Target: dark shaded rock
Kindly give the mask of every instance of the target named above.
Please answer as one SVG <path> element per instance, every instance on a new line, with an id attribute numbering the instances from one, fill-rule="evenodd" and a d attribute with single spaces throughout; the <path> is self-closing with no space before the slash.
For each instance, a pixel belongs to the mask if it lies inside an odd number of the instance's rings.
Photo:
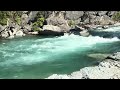
<path id="1" fill-rule="evenodd" d="M 88 30 L 87 30 L 84 28 L 77 26 L 76 25 L 74 29 L 70 29 L 69 32 L 71 34 L 83 36 L 87 37 L 85 36 L 89 36 L 89 34 Z"/>
<path id="2" fill-rule="evenodd" d="M 43 31 L 39 31 L 39 35 L 43 35 L 52 36 L 59 36 L 64 35 L 64 32 L 58 32 L 49 30 L 45 30 Z"/>
<path id="3" fill-rule="evenodd" d="M 63 29 L 62 31 L 61 28 L 57 26 L 49 25 L 44 25 L 43 28 L 43 30 L 39 31 L 39 35 L 44 35 L 57 36 L 64 35 Z"/>
<path id="4" fill-rule="evenodd" d="M 119 60 L 120 60 L 120 52 L 116 52 L 118 53 L 115 53 L 107 57 L 106 59 Z"/>

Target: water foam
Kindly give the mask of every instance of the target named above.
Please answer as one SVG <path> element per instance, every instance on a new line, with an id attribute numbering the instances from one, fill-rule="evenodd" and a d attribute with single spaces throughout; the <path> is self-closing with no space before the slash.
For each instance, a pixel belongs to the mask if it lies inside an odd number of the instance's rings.
<path id="1" fill-rule="evenodd" d="M 96 31 L 101 31 L 114 32 L 119 31 L 120 33 L 120 26 L 116 26 L 118 27 L 112 27 L 107 29 L 99 30 Z"/>
<path id="2" fill-rule="evenodd" d="M 28 42 L 20 43 L 17 40 L 13 45 L 17 42 L 17 46 L 13 46 L 14 48 L 9 47 L 12 45 L 6 46 L 8 47 L 3 46 L 3 48 L 0 48 L 1 51 L 7 50 L 5 54 L 4 52 L 4 56 L 8 55 L 9 54 L 12 55 L 8 58 L 4 57 L 7 60 L 0 62 L 0 66 L 7 66 L 16 64 L 23 65 L 29 65 L 37 63 L 40 63 L 44 61 L 50 61 L 54 59 L 52 58 L 56 58 L 55 57 L 75 52 L 78 50 L 82 52 L 82 51 L 87 50 L 91 48 L 95 45 L 101 43 L 111 43 L 116 41 L 120 41 L 117 37 L 111 38 L 103 38 L 98 36 L 92 37 L 94 36 L 85 37 L 74 35 L 69 35 L 71 36 L 65 35 L 64 36 L 51 38 L 38 39 L 33 41 L 34 43 L 31 44 L 31 41 L 31 40 L 26 41 Z M 10 54 L 10 50 L 13 51 L 12 54 Z M 18 44 L 19 43 L 19 46 Z"/>

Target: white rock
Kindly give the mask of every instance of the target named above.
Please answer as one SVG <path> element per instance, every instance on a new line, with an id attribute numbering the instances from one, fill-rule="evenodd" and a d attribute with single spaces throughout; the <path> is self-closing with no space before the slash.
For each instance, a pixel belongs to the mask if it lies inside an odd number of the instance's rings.
<path id="1" fill-rule="evenodd" d="M 61 31 L 60 27 L 51 25 L 44 25 L 43 28 L 43 30 L 49 30 L 58 32 L 62 32 Z"/>

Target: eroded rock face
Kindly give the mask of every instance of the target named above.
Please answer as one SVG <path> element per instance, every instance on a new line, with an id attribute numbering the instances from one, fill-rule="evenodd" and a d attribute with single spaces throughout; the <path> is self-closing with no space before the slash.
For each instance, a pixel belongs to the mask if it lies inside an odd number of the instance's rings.
<path id="1" fill-rule="evenodd" d="M 120 59 L 119 56 L 120 56 L 120 52 L 114 54 L 111 56 L 107 56 L 112 58 L 108 59 L 106 59 L 102 61 L 96 66 L 86 67 L 82 69 L 80 69 L 80 71 L 73 72 L 72 74 L 68 75 L 67 74 L 61 75 L 54 74 L 47 78 L 48 79 L 120 79 L 120 62 L 119 60 L 115 61 L 116 60 L 115 57 L 119 59 Z"/>
<path id="2" fill-rule="evenodd" d="M 3 30 L 0 32 L 0 37 L 2 38 L 6 38 L 11 39 L 17 36 L 21 37 L 19 36 L 25 36 L 25 35 L 22 30 L 21 30 L 19 25 L 15 25 L 13 26 L 8 26 Z"/>
<path id="3" fill-rule="evenodd" d="M 66 31 L 70 29 L 70 26 L 69 28 L 67 20 L 64 19 L 64 16 L 62 12 L 53 12 L 52 16 L 51 14 L 50 17 L 46 19 L 48 25 L 52 25 L 60 27 L 62 30 Z M 58 14 L 57 15 L 57 13 L 58 13 Z"/>

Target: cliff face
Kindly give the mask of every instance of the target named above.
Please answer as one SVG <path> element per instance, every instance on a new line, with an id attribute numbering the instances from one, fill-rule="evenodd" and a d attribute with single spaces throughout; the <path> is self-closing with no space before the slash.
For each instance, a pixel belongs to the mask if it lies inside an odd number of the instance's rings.
<path id="1" fill-rule="evenodd" d="M 31 11 L 29 15 L 29 20 L 34 18 L 37 12 L 41 12 L 42 16 L 43 14 L 45 18 L 56 17 L 62 18 L 68 21 L 68 23 L 71 19 L 75 24 L 79 24 L 81 21 L 81 23 L 90 24 L 94 23 L 95 24 L 107 24 L 112 23 L 112 17 L 115 12 L 116 14 L 116 11 Z M 50 22 L 49 23 L 50 25 Z"/>
<path id="2" fill-rule="evenodd" d="M 13 14 L 12 16 L 14 20 L 14 17 L 15 19 L 14 23 L 11 19 L 9 19 L 7 21 L 7 25 L 3 26 L 0 26 L 0 37 L 8 37 L 12 35 L 13 36 L 17 34 L 15 32 L 19 30 L 22 31 L 23 31 L 23 33 L 27 33 L 27 34 L 31 31 L 41 30 L 41 26 L 48 25 L 58 26 L 61 30 L 63 32 L 67 32 L 71 29 L 74 29 L 77 24 L 78 26 L 83 27 L 78 29 L 80 29 L 85 28 L 83 29 L 90 28 L 91 28 L 92 25 L 112 25 L 116 22 L 113 21 L 113 15 L 118 11 L 22 11 L 18 12 L 16 11 L 12 13 L 17 17 L 15 18 Z M 19 19 L 17 15 L 16 15 L 17 13 L 19 14 L 20 12 L 21 16 L 20 14 Z M 40 15 L 44 16 L 43 17 L 43 18 L 40 18 Z M 33 25 L 35 25 L 34 28 L 36 30 L 33 30 Z M 10 31 L 10 33 L 14 32 L 13 34 L 9 34 Z M 11 13 L 13 11 L 7 11 Z M 45 19 L 44 24 L 43 22 L 44 18 Z M 91 25 L 89 26 L 85 26 L 83 25 Z M 19 26 L 18 23 L 15 22 L 19 22 Z M 12 29 L 14 28 L 15 30 Z M 20 35 L 23 36 L 22 34 Z M 37 16 L 37 20 L 36 18 Z"/>
<path id="3" fill-rule="evenodd" d="M 57 17 L 58 16 L 65 17 L 63 18 L 69 22 L 71 20 L 73 20 L 75 24 L 79 24 L 80 22 L 86 24 L 94 24 L 92 23 L 97 24 L 107 24 L 112 23 L 112 18 L 113 14 L 117 11 L 54 11 L 53 10 L 52 15 L 49 16 L 56 16 Z"/>

